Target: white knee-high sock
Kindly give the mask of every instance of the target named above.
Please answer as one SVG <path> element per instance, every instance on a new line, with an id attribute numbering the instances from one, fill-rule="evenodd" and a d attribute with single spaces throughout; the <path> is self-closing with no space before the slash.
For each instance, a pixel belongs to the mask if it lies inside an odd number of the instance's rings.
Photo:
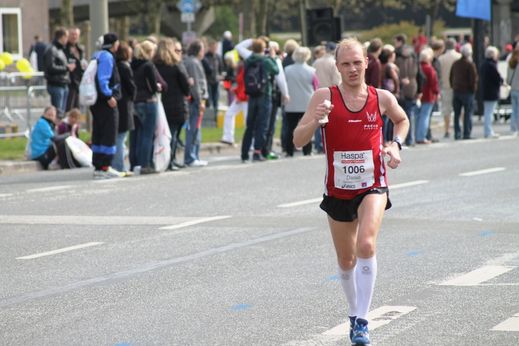
<path id="1" fill-rule="evenodd" d="M 338 269 L 339 277 L 342 287 L 347 299 L 349 309 L 348 314 L 350 316 L 357 316 L 357 296 L 355 278 L 355 268 L 348 270 L 343 270 L 339 267 Z"/>
<path id="2" fill-rule="evenodd" d="M 357 258 L 355 273 L 356 288 L 357 294 L 357 318 L 367 319 L 367 315 L 370 307 L 377 273 L 377 265 L 376 256 L 369 258 Z"/>

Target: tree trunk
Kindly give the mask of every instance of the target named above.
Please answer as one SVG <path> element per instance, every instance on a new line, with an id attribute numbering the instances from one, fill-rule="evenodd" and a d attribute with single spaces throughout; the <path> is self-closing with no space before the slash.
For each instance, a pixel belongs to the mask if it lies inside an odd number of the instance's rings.
<path id="1" fill-rule="evenodd" d="M 333 12 L 334 16 L 338 16 L 339 15 L 342 4 L 342 0 L 335 0 L 334 3 L 333 8 Z"/>
<path id="2" fill-rule="evenodd" d="M 268 5 L 269 1 L 267 0 L 262 0 L 264 1 L 260 1 L 258 17 L 257 28 L 257 33 L 260 35 L 267 35 L 267 21 Z"/>
<path id="3" fill-rule="evenodd" d="M 162 12 L 162 3 L 159 1 L 155 0 L 149 2 L 148 13 L 149 22 L 151 25 L 151 34 L 160 35 L 160 31 Z"/>
<path id="4" fill-rule="evenodd" d="M 123 40 L 127 40 L 129 36 L 130 21 L 130 17 L 128 16 L 124 16 L 121 20 L 121 29 L 120 33 L 121 37 Z"/>
<path id="5" fill-rule="evenodd" d="M 434 0 L 434 2 L 430 4 L 429 13 L 431 19 L 430 22 L 429 33 L 432 35 L 430 36 L 434 36 L 434 31 L 433 33 L 434 28 L 434 24 L 438 16 L 440 4 L 441 0 Z"/>
<path id="6" fill-rule="evenodd" d="M 255 20 L 255 0 L 243 1 L 243 34 L 244 38 L 250 38 L 256 36 L 255 25 L 256 27 Z"/>
<path id="7" fill-rule="evenodd" d="M 61 20 L 60 21 L 60 25 L 67 27 L 74 25 L 73 6 L 73 1 L 71 0 L 62 0 L 61 8 L 60 13 Z"/>

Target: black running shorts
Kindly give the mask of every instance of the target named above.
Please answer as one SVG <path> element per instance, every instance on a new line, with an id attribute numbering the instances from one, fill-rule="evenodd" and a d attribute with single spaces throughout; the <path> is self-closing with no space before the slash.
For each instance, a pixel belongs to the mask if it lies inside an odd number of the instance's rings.
<path id="1" fill-rule="evenodd" d="M 323 195 L 323 200 L 320 205 L 320 208 L 326 212 L 334 221 L 351 222 L 358 218 L 358 208 L 366 195 L 373 194 L 387 194 L 388 196 L 385 210 L 389 209 L 392 205 L 389 199 L 388 190 L 387 186 L 380 188 L 373 188 L 349 200 L 332 197 Z"/>

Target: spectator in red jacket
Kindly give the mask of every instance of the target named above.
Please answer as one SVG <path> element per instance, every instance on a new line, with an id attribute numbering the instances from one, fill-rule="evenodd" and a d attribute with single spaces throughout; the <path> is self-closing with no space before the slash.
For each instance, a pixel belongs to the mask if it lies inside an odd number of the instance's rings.
<path id="1" fill-rule="evenodd" d="M 418 35 L 414 37 L 412 42 L 416 53 L 417 55 L 427 46 L 428 42 L 428 40 L 424 33 L 422 28 L 419 28 L 417 34 Z"/>
<path id="2" fill-rule="evenodd" d="M 242 112 L 243 116 L 247 116 L 248 106 L 248 98 L 245 92 L 244 71 L 244 65 L 242 59 L 237 63 L 231 58 L 226 59 L 226 65 L 235 69 L 236 73 L 235 85 L 231 90 L 234 94 L 233 100 L 226 112 L 224 120 L 223 133 L 221 143 L 227 144 L 233 146 L 235 145 L 234 133 L 235 127 L 235 119 L 236 115 Z"/>
<path id="3" fill-rule="evenodd" d="M 429 119 L 431 115 L 434 104 L 438 98 L 439 90 L 439 85 L 437 75 L 435 70 L 431 64 L 434 56 L 432 49 L 426 46 L 420 53 L 419 59 L 421 69 L 425 77 L 425 82 L 422 88 L 421 107 L 417 117 L 416 126 L 416 144 L 429 144 L 432 142 L 428 140 L 427 141 L 426 136 L 429 125 Z"/>

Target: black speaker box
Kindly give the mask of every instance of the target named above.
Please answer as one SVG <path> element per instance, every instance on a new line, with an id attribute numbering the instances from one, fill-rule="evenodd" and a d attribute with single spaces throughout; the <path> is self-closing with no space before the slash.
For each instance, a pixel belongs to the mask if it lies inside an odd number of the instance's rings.
<path id="1" fill-rule="evenodd" d="M 306 9 L 307 42 L 307 46 L 315 46 L 328 41 L 338 41 L 341 39 L 342 27 L 342 17 L 333 17 L 333 8 L 315 8 L 315 9 Z"/>

